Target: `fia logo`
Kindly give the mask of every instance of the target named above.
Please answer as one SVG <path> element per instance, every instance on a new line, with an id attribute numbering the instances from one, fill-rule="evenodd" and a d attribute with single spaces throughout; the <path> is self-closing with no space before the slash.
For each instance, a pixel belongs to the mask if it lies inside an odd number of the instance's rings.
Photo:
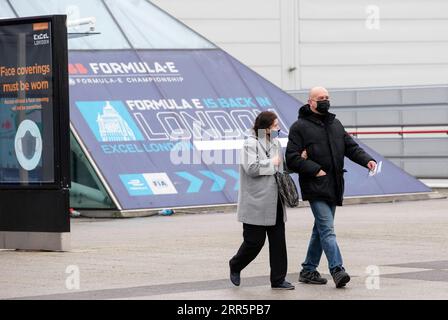
<path id="1" fill-rule="evenodd" d="M 154 195 L 155 194 L 174 194 L 178 193 L 172 182 L 168 176 L 165 172 L 161 173 L 149 173 L 143 174 L 144 177 L 151 189 Z"/>
<path id="2" fill-rule="evenodd" d="M 168 184 L 163 180 L 156 180 L 152 181 L 154 186 L 158 188 L 167 188 L 168 186 Z"/>

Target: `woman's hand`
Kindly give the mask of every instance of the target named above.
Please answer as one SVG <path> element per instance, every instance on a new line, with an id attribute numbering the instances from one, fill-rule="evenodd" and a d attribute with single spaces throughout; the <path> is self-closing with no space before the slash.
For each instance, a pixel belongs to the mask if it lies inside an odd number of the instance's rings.
<path id="1" fill-rule="evenodd" d="M 301 154 L 301 158 L 305 159 L 305 161 L 308 157 L 306 149 L 305 148 Z"/>
<path id="2" fill-rule="evenodd" d="M 279 166 L 282 160 L 280 156 L 278 155 L 273 158 L 272 159 L 273 165 L 275 166 Z"/>

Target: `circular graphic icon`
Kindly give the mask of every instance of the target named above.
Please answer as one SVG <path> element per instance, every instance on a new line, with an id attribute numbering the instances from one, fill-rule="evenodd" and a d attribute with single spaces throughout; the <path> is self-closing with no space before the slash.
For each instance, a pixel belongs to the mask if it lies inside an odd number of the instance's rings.
<path id="1" fill-rule="evenodd" d="M 36 168 L 41 158 L 42 154 L 42 139 L 40 131 L 36 123 L 30 120 L 23 120 L 20 124 L 17 130 L 15 138 L 15 151 L 17 159 L 19 163 L 24 170 L 30 171 Z"/>

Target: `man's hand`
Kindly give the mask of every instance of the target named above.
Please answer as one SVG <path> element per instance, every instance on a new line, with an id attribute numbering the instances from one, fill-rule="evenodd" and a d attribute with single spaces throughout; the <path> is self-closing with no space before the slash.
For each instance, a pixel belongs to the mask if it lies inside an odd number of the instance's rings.
<path id="1" fill-rule="evenodd" d="M 317 177 L 325 176 L 326 174 L 326 172 L 322 170 L 320 170 L 316 176 Z"/>
<path id="2" fill-rule="evenodd" d="M 305 161 L 308 157 L 306 149 L 305 148 L 301 154 L 301 158 L 305 159 Z"/>
<path id="3" fill-rule="evenodd" d="M 373 172 L 374 171 L 375 171 L 377 164 L 375 161 L 372 160 L 368 162 L 367 166 L 369 170 Z"/>

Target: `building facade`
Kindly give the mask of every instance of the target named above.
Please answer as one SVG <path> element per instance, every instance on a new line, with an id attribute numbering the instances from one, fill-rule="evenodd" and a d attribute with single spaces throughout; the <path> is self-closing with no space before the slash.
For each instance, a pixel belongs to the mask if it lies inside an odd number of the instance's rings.
<path id="1" fill-rule="evenodd" d="M 448 83 L 448 2 L 441 0 L 422 1 L 418 0 L 281 0 L 151 0 L 156 4 L 222 48 L 284 90 L 299 90 L 321 85 L 331 88 L 346 88 L 396 86 L 439 85 Z"/>

